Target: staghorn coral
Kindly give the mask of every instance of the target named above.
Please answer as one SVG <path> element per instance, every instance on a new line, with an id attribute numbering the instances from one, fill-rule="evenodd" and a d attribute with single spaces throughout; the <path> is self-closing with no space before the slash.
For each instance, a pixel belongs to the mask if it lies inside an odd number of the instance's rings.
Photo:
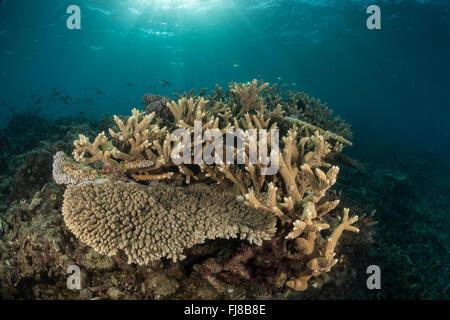
<path id="1" fill-rule="evenodd" d="M 159 145 L 166 133 L 166 128 L 160 128 L 154 121 L 155 113 L 147 115 L 133 108 L 132 115 L 125 122 L 117 116 L 113 117 L 119 131 L 117 132 L 110 128 L 108 133 L 112 136 L 114 143 L 109 140 L 103 131 L 95 139 L 92 144 L 87 137 L 80 135 L 80 139 L 74 142 L 75 148 L 73 152 L 74 159 L 83 164 L 90 164 L 98 161 L 109 168 L 121 172 L 125 175 L 129 175 L 136 180 L 143 180 L 144 175 L 145 180 L 160 179 L 166 178 L 170 173 L 161 175 L 159 172 L 153 173 L 169 160 L 170 151 L 166 147 L 171 135 L 167 135 L 163 146 Z M 156 155 L 151 149 L 156 149 Z"/>
<path id="2" fill-rule="evenodd" d="M 327 192 L 335 183 L 339 170 L 338 166 L 332 166 L 324 160 L 326 155 L 331 152 L 331 146 L 317 130 L 312 136 L 298 136 L 303 131 L 294 126 L 283 140 L 284 148 L 279 153 L 279 172 L 274 176 L 270 176 L 262 180 L 246 179 L 244 174 L 238 176 L 229 172 L 227 177 L 234 179 L 236 184 L 241 185 L 250 191 L 245 194 L 246 204 L 262 211 L 271 212 L 281 220 L 282 224 L 286 224 L 289 226 L 281 228 L 280 241 L 285 242 L 285 247 L 297 250 L 298 254 L 290 252 L 286 248 L 286 255 L 296 259 L 302 259 L 306 257 L 309 261 L 299 279 L 293 278 L 286 285 L 296 290 L 306 290 L 307 282 L 312 276 L 316 276 L 329 271 L 336 262 L 331 258 L 334 254 L 334 250 L 343 230 L 358 231 L 355 227 L 349 226 L 357 220 L 357 216 L 350 218 L 345 228 L 337 227 L 332 236 L 328 241 L 332 241 L 333 245 L 326 245 L 320 231 L 331 228 L 325 219 L 325 215 L 337 207 L 340 200 L 324 201 Z M 265 201 L 261 201 L 262 196 L 253 189 L 265 190 L 262 186 L 265 182 L 267 186 L 267 193 Z M 344 210 L 344 222 L 348 221 L 348 210 Z M 330 168 L 325 172 L 320 168 Z M 294 242 L 290 246 L 288 242 Z M 250 175 L 250 170 L 246 168 Z"/>
<path id="3" fill-rule="evenodd" d="M 82 241 L 94 248 L 97 252 L 109 256 L 114 256 L 122 249 L 128 257 L 128 263 L 147 264 L 164 256 L 175 261 L 185 258 L 182 251 L 208 239 L 239 237 L 252 243 L 261 244 L 263 240 L 270 239 L 276 231 L 275 226 L 276 220 L 272 215 L 262 213 L 238 203 L 234 195 L 214 188 L 197 185 L 181 189 L 158 183 L 145 186 L 134 183 L 100 181 L 82 183 L 78 185 L 69 185 L 64 195 L 63 212 L 65 222 L 69 229 Z"/>
<path id="4" fill-rule="evenodd" d="M 80 139 L 75 141 L 74 159 L 82 163 L 88 164 L 99 161 L 106 166 L 120 171 L 138 181 L 170 178 L 176 170 L 187 176 L 187 182 L 195 177 L 190 166 L 176 165 L 170 159 L 174 144 L 179 141 L 165 128 L 160 128 L 154 113 L 147 115 L 133 108 L 132 116 L 124 120 L 115 115 L 114 120 L 121 132 L 117 133 L 112 129 L 108 129 L 112 139 L 108 138 L 104 132 L 100 133 L 92 144 L 86 136 L 80 135 Z M 231 83 L 229 91 L 240 97 L 227 102 L 223 100 L 210 102 L 202 97 L 192 98 L 185 97 L 167 104 L 167 108 L 173 115 L 177 128 L 189 130 L 192 134 L 194 127 L 194 121 L 202 121 L 202 131 L 209 129 L 219 129 L 222 133 L 232 129 L 276 129 L 278 124 L 273 120 L 281 120 L 290 127 L 297 123 L 307 136 L 316 131 L 323 135 L 328 140 L 335 142 L 330 156 L 342 150 L 342 145 L 351 145 L 350 141 L 338 135 L 298 119 L 287 117 L 279 118 L 282 113 L 280 107 L 268 113 L 260 95 L 263 90 L 268 84 L 264 83 L 257 87 L 257 80 L 250 83 L 240 85 Z M 210 144 L 202 139 L 196 141 L 191 145 L 202 144 L 202 152 Z M 229 167 L 224 167 L 225 175 L 231 177 L 227 171 Z M 195 154 L 190 157 L 194 159 L 199 155 Z"/>
<path id="5" fill-rule="evenodd" d="M 270 84 L 266 83 L 262 83 L 260 87 L 258 87 L 258 82 L 256 79 L 251 82 L 244 84 L 233 83 L 230 85 L 231 91 L 239 97 L 239 101 L 241 105 L 238 115 L 241 116 L 255 109 L 259 109 L 260 110 L 264 108 L 262 102 L 263 101 L 259 93 L 264 91 L 263 90 Z"/>
<path id="6" fill-rule="evenodd" d="M 337 227 L 328 241 L 333 241 L 326 246 L 320 231 L 331 228 L 323 217 L 338 206 L 340 200 L 324 201 L 327 192 L 335 183 L 339 170 L 338 166 L 332 166 L 323 160 L 331 150 L 331 146 L 321 134 L 317 131 L 311 136 L 298 139 L 299 130 L 294 126 L 289 132 L 287 137 L 283 138 L 284 147 L 279 156 L 280 167 L 279 171 L 280 187 L 276 187 L 272 181 L 268 186 L 268 198 L 265 204 L 258 200 L 253 191 L 245 195 L 248 204 L 256 208 L 260 208 L 266 211 L 271 211 L 283 221 L 293 226 L 284 230 L 292 230 L 284 236 L 284 241 L 293 241 L 295 245 L 291 246 L 299 251 L 299 255 L 288 253 L 293 258 L 300 258 L 307 257 L 309 261 L 306 266 L 307 270 L 303 271 L 299 279 L 293 279 L 287 282 L 287 286 L 299 291 L 307 289 L 307 282 L 312 276 L 316 276 L 329 271 L 336 261 L 332 260 L 334 250 L 343 230 L 357 231 L 357 228 L 349 226 L 358 219 L 357 215 L 351 218 L 345 228 Z M 347 223 L 349 210 L 345 209 L 343 222 Z M 320 167 L 329 167 L 328 171 L 324 172 Z M 277 194 L 279 189 L 281 196 Z"/>
<path id="7" fill-rule="evenodd" d="M 225 103 L 229 104 L 234 116 L 241 116 L 252 109 L 259 108 L 266 108 L 274 121 L 286 120 L 283 116 L 290 120 L 286 125 L 288 130 L 294 119 L 310 126 L 313 133 L 317 129 L 321 134 L 326 131 L 338 137 L 344 138 L 348 143 L 352 136 L 350 125 L 338 116 L 334 116 L 333 111 L 325 104 L 318 99 L 308 96 L 305 92 L 289 91 L 283 94 L 283 89 L 284 85 L 279 86 L 278 84 L 270 85 L 262 81 L 254 80 L 245 84 L 231 83 L 227 91 L 223 94 L 223 88 L 216 86 L 216 89 L 209 98 L 209 106 L 213 106 L 219 103 Z M 280 129 L 284 132 L 284 123 L 279 123 Z M 243 111 L 239 115 L 239 111 Z"/>
<path id="8" fill-rule="evenodd" d="M 296 290 L 302 291 L 307 289 L 309 280 L 312 276 L 316 277 L 331 270 L 331 269 L 338 261 L 335 257 L 335 249 L 339 239 L 341 236 L 343 231 L 346 230 L 354 232 L 359 232 L 358 228 L 352 225 L 358 220 L 357 216 L 349 218 L 349 208 L 344 208 L 343 213 L 342 222 L 336 227 L 330 237 L 327 239 L 322 252 L 319 251 L 315 246 L 316 239 L 318 235 L 315 230 L 307 229 L 308 225 L 300 226 L 300 227 L 308 230 L 306 239 L 304 238 L 296 238 L 296 244 L 301 251 L 310 258 L 307 264 L 307 269 L 302 272 L 299 277 L 287 281 L 286 285 Z M 299 228 L 300 223 L 305 221 L 299 221 L 295 228 Z M 328 228 L 329 226 L 324 227 Z"/>

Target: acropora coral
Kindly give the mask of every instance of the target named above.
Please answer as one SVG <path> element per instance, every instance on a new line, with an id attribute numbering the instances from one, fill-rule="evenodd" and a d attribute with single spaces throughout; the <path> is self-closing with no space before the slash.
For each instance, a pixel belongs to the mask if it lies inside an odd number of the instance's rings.
<path id="1" fill-rule="evenodd" d="M 276 218 L 268 213 L 263 213 L 237 202 L 234 194 L 200 184 L 194 184 L 185 188 L 175 187 L 155 182 L 148 186 L 132 183 L 105 181 L 97 182 L 87 182 L 76 185 L 69 185 L 65 193 L 62 211 L 67 226 L 78 238 L 92 247 L 99 253 L 109 256 L 115 256 L 121 249 L 128 257 L 128 263 L 146 264 L 164 257 L 177 261 L 185 258 L 182 251 L 208 239 L 225 238 L 235 238 L 239 235 L 241 239 L 260 245 L 262 241 L 272 238 L 275 233 Z"/>
<path id="2" fill-rule="evenodd" d="M 308 116 L 310 108 L 322 114 L 326 111 L 318 100 L 309 100 L 301 94 L 295 99 L 303 103 L 301 112 L 284 107 L 281 94 L 267 83 L 254 81 L 242 84 L 231 83 L 224 97 L 219 86 L 211 97 L 182 97 L 165 105 L 175 119 L 172 128 L 160 127 L 155 112 L 148 114 L 133 108 L 131 117 L 126 119 L 114 116 L 116 127 L 109 129 L 109 137 L 102 131 L 92 142 L 82 134 L 75 142 L 74 159 L 84 166 L 77 167 L 67 160 L 62 161 L 57 155 L 56 181 L 75 184 L 68 187 L 65 196 L 63 212 L 66 223 L 76 236 L 102 254 L 115 255 L 119 249 L 126 251 L 130 263 L 144 264 L 151 260 L 167 257 L 176 260 L 183 257 L 183 250 L 208 238 L 235 237 L 240 233 L 242 239 L 249 239 L 257 245 L 271 238 L 276 241 L 284 258 L 301 264 L 300 273 L 288 275 L 286 286 L 299 291 L 307 289 L 309 280 L 329 271 L 338 262 L 335 256 L 336 245 L 344 230 L 358 232 L 354 224 L 359 217 L 349 217 L 349 209 L 344 209 L 340 224 L 332 225 L 328 214 L 337 208 L 339 200 L 328 192 L 335 183 L 340 169 L 332 161 L 345 145 L 351 145 L 346 126 L 337 120 L 339 132 L 333 132 L 330 124 L 335 122 L 312 121 L 315 114 Z M 284 126 L 279 147 L 268 142 L 268 154 L 279 163 L 279 170 L 273 175 L 262 174 L 269 167 L 259 159 L 256 163 L 250 161 L 252 147 L 256 141 L 246 141 L 244 147 L 244 163 L 181 163 L 173 160 L 172 153 L 181 139 L 174 135 L 174 129 L 184 129 L 192 139 L 192 145 L 201 145 L 201 153 L 214 143 L 194 136 L 195 121 L 201 122 L 202 131 L 213 129 L 223 134 L 230 130 L 267 129 L 271 138 L 273 129 L 278 129 L 278 122 Z M 223 191 L 210 187 L 194 195 L 189 187 L 174 188 L 167 185 L 182 176 L 186 184 L 196 185 L 197 181 L 218 183 Z M 89 166 L 98 164 L 119 174 L 96 181 L 91 178 L 100 171 Z M 190 148 L 187 157 L 194 160 L 197 156 L 196 148 Z M 279 101 L 276 107 L 265 105 L 266 101 Z M 232 145 L 233 157 L 238 158 L 238 148 Z M 274 223 L 269 217 L 277 218 L 277 231 L 275 235 Z M 79 179 L 78 175 L 85 172 L 87 177 Z M 297 101 L 290 107 L 296 108 L 300 105 Z M 246 210 L 240 203 L 247 205 Z"/>

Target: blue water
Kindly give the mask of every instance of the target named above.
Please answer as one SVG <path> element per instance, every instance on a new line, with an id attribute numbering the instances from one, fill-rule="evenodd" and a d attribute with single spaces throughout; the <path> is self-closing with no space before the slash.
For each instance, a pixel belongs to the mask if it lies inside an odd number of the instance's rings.
<path id="1" fill-rule="evenodd" d="M 40 107 L 43 115 L 54 116 L 83 113 L 96 118 L 106 112 L 127 114 L 131 106 L 141 106 L 140 98 L 144 93 L 170 94 L 175 90 L 207 87 L 213 89 L 216 83 L 225 86 L 231 81 L 247 81 L 260 77 L 271 83 L 290 83 L 288 89 L 304 91 L 326 102 L 335 112 L 352 124 L 355 138 L 367 143 L 384 141 L 399 142 L 420 149 L 429 149 L 440 155 L 449 151 L 450 89 L 450 22 L 449 1 L 401 1 L 211 0 L 95 0 L 2 0 L 0 4 L 0 126 L 5 126 L 12 113 Z M 382 30 L 367 30 L 366 25 L 366 8 L 372 3 L 381 6 Z M 81 8 L 81 30 L 68 30 L 66 26 L 66 7 L 74 4 Z M 51 96 L 51 88 L 64 91 L 71 104 L 55 98 L 36 103 L 36 96 Z M 158 80 L 168 81 L 172 84 L 164 88 Z"/>

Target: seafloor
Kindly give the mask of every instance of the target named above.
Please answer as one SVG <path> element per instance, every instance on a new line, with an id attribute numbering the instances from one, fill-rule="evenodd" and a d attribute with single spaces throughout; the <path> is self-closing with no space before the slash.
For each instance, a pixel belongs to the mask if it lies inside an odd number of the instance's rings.
<path id="1" fill-rule="evenodd" d="M 448 209 L 450 205 L 450 175 L 449 160 L 419 151 L 417 146 L 360 140 L 356 131 L 354 145 L 344 152 L 360 162 L 365 169 L 360 170 L 344 166 L 334 187 L 344 204 L 358 214 L 369 213 L 376 209 L 375 219 L 379 223 L 348 239 L 344 239 L 340 245 L 340 251 L 345 262 L 332 269 L 324 285 L 301 292 L 293 292 L 287 288 L 274 290 L 250 281 L 235 280 L 227 283 L 202 272 L 202 265 L 209 259 L 224 259 L 240 249 L 245 255 L 246 245 L 238 240 L 215 240 L 191 248 L 187 258 L 178 264 L 164 260 L 148 266 L 128 265 L 119 257 L 104 257 L 79 241 L 65 226 L 61 212 L 64 186 L 55 184 L 52 177 L 53 155 L 59 150 L 71 155 L 73 143 L 80 133 L 90 137 L 111 126 L 110 116 L 95 120 L 79 117 L 47 119 L 34 112 L 15 114 L 6 128 L 1 130 L 0 167 L 0 297 L 4 299 L 258 299 L 450 299 L 450 274 Z M 66 269 L 69 264 L 82 266 L 82 290 L 68 290 Z M 380 265 L 382 273 L 381 290 L 368 290 L 366 286 L 366 268 L 370 265 Z M 266 250 L 270 251 L 270 242 L 265 244 Z"/>

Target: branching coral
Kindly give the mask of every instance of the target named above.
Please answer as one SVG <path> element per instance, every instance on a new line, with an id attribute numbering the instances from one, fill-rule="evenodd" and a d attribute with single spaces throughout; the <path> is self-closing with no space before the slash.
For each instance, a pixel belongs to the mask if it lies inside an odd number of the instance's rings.
<path id="1" fill-rule="evenodd" d="M 123 172 L 129 175 L 138 181 L 143 180 L 156 180 L 165 178 L 171 175 L 170 171 L 163 174 L 156 171 L 169 160 L 170 153 L 167 149 L 168 141 L 170 141 L 170 135 L 166 135 L 166 128 L 160 128 L 154 121 L 155 113 L 147 115 L 133 108 L 132 115 L 125 122 L 117 116 L 113 118 L 119 130 L 108 129 L 113 141 L 109 141 L 104 132 L 100 133 L 95 139 L 92 144 L 87 137 L 80 135 L 80 139 L 75 141 L 75 148 L 73 154 L 75 160 L 85 164 L 89 164 L 99 161 L 104 165 Z"/>
<path id="2" fill-rule="evenodd" d="M 287 95 L 289 99 L 285 104 L 285 108 L 287 113 L 297 118 L 321 128 L 321 129 L 333 132 L 347 139 L 352 139 L 352 134 L 349 124 L 339 117 L 334 117 L 333 112 L 327 105 L 323 103 L 318 99 L 309 96 L 303 92 L 295 92 L 289 91 Z"/>
<path id="3" fill-rule="evenodd" d="M 307 289 L 310 278 L 314 276 L 318 276 L 325 272 L 329 272 L 334 265 L 339 261 L 335 257 L 335 249 L 338 241 L 344 230 L 359 232 L 358 228 L 351 224 L 355 223 L 358 219 L 357 215 L 349 219 L 349 209 L 344 208 L 342 222 L 338 225 L 326 242 L 326 243 L 323 253 L 315 247 L 315 241 L 318 234 L 314 231 L 307 231 L 307 238 L 300 238 L 296 239 L 298 248 L 303 251 L 304 254 L 311 258 L 307 264 L 307 269 L 301 273 L 299 277 L 291 280 L 287 281 L 286 285 L 296 290 L 302 291 Z"/>
<path id="4" fill-rule="evenodd" d="M 259 94 L 270 84 L 264 83 L 258 88 L 258 83 L 256 79 L 251 82 L 245 84 L 231 83 L 231 90 L 239 96 L 241 107 L 239 114 L 240 116 L 251 111 L 255 109 L 259 109 L 260 110 L 264 108 L 264 106 L 262 103 L 262 99 Z"/>

